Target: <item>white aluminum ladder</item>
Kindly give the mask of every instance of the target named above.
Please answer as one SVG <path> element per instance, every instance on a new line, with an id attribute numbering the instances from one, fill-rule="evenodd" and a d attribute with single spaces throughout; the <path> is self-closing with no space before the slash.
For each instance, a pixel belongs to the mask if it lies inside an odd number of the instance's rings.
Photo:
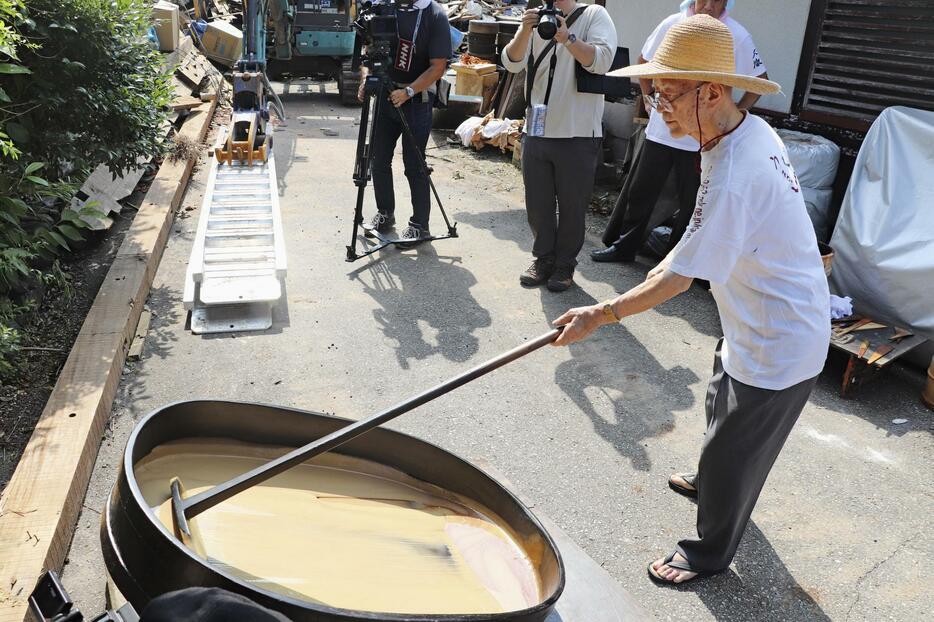
<path id="1" fill-rule="evenodd" d="M 286 256 L 279 204 L 274 157 L 270 148 L 268 159 L 248 165 L 244 163 L 220 163 L 213 157 L 197 230 L 187 272 L 183 300 L 186 309 L 192 310 L 191 329 L 195 334 L 269 329 L 272 324 L 272 308 L 282 296 L 286 267 Z"/>

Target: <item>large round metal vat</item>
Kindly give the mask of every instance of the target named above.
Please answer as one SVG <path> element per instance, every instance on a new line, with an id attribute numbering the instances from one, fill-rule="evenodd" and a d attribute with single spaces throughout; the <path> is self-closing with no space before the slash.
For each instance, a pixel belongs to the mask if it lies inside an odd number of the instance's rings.
<path id="1" fill-rule="evenodd" d="M 248 443 L 286 447 L 298 447 L 343 427 L 349 421 L 317 413 L 265 405 L 218 401 L 179 402 L 154 411 L 139 423 L 128 441 L 121 469 L 102 517 L 101 538 L 105 563 L 118 588 L 139 611 L 157 595 L 191 586 L 220 587 L 243 595 L 280 612 L 296 622 L 363 621 L 407 622 L 434 620 L 449 622 L 542 622 L 552 611 L 564 587 L 564 568 L 556 545 L 536 518 L 518 499 L 485 473 L 461 459 L 429 443 L 386 429 L 375 429 L 340 447 L 336 453 L 388 466 L 407 475 L 474 501 L 496 513 L 528 550 L 540 582 L 540 602 L 521 610 L 487 614 L 402 614 L 340 609 L 260 588 L 198 557 L 171 534 L 145 500 L 134 471 L 136 465 L 156 448 L 183 439 L 215 439 L 219 437 Z"/>

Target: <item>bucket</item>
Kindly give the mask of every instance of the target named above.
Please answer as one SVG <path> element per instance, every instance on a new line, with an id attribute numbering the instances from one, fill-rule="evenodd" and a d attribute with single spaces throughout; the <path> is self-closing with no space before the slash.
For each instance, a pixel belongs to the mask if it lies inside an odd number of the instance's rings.
<path id="1" fill-rule="evenodd" d="M 832 262 L 834 254 L 833 248 L 828 244 L 818 241 L 818 246 L 825 273 L 829 278 L 832 268 Z"/>
<path id="2" fill-rule="evenodd" d="M 922 394 L 922 400 L 927 407 L 934 410 L 934 357 L 932 357 L 932 361 L 927 372 L 927 382 Z"/>

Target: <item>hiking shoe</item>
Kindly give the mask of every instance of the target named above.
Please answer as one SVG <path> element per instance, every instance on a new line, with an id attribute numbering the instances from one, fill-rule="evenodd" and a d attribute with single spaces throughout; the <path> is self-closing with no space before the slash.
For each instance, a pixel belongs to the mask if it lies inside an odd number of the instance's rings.
<path id="1" fill-rule="evenodd" d="M 406 227 L 399 238 L 403 242 L 397 242 L 397 246 L 404 249 L 411 248 L 424 241 L 432 237 L 427 228 L 421 228 L 410 224 L 410 225 Z"/>
<path id="2" fill-rule="evenodd" d="M 389 215 L 378 211 L 371 221 L 362 225 L 365 237 L 375 237 L 374 232 L 385 233 L 389 231 L 395 224 L 395 219 L 393 215 Z"/>
<path id="3" fill-rule="evenodd" d="M 524 286 L 531 287 L 542 285 L 547 282 L 554 269 L 553 262 L 548 260 L 539 258 L 534 261 L 531 265 L 520 277 L 520 284 Z"/>
<path id="4" fill-rule="evenodd" d="M 557 292 L 561 292 L 570 288 L 573 283 L 573 278 L 574 268 L 569 266 L 558 266 L 554 271 L 547 281 L 547 287 L 550 291 Z"/>

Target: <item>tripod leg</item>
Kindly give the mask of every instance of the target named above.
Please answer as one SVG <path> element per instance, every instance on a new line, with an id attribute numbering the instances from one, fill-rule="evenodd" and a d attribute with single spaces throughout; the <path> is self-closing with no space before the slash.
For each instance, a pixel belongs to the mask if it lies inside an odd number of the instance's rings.
<path id="1" fill-rule="evenodd" d="M 359 226 L 364 222 L 362 212 L 365 189 L 369 174 L 370 153 L 368 129 L 371 97 L 366 96 L 361 107 L 360 128 L 358 134 L 355 165 L 353 177 L 354 183 L 358 188 L 352 231 L 351 242 L 347 247 L 346 261 L 350 262 L 357 259 L 356 246 Z M 376 110 L 378 111 L 378 102 Z"/>
<path id="2" fill-rule="evenodd" d="M 422 171 L 425 174 L 432 192 L 434 196 L 451 237 L 457 237 L 456 228 L 456 224 L 452 226 L 451 222 L 448 218 L 431 176 L 431 173 L 427 164 L 426 156 L 416 141 L 406 118 L 402 110 L 398 108 L 396 110 L 401 122 L 405 136 L 409 139 L 419 156 L 418 161 Z"/>

